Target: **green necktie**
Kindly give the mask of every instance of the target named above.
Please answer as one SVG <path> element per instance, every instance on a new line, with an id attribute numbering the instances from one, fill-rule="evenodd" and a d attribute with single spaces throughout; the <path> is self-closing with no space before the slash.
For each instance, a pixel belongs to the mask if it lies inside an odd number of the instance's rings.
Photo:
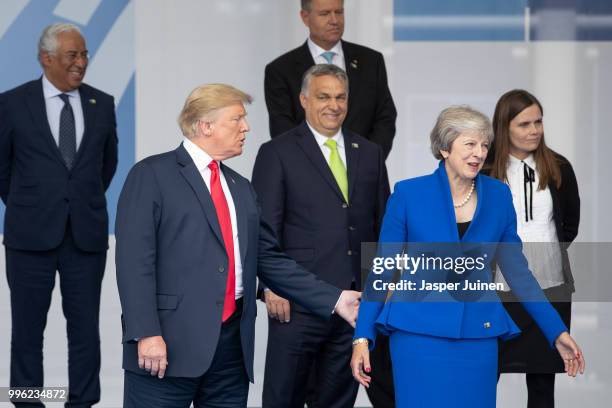
<path id="1" fill-rule="evenodd" d="M 340 157 L 338 150 L 336 141 L 332 139 L 328 139 L 325 144 L 331 151 L 329 159 L 329 165 L 333 175 L 344 197 L 346 202 L 348 203 L 348 184 L 347 173 L 346 168 Z"/>

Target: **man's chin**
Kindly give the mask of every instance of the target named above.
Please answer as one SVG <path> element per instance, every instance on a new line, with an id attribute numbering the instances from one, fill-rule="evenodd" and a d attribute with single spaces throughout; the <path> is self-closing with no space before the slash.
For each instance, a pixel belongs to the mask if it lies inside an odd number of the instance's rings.
<path id="1" fill-rule="evenodd" d="M 330 43 L 334 43 L 334 44 L 341 40 L 342 36 L 342 32 L 338 32 L 340 33 L 338 34 L 335 32 L 333 36 L 328 37 L 327 41 Z"/>
<path id="2" fill-rule="evenodd" d="M 82 79 L 81 81 L 71 81 L 69 84 L 69 85 L 72 89 L 76 89 L 80 87 L 82 83 Z"/>
<path id="3" fill-rule="evenodd" d="M 329 132 L 332 132 L 333 134 L 337 133 L 340 129 L 341 127 L 341 123 L 335 123 L 331 124 L 327 124 L 323 127 Z"/>

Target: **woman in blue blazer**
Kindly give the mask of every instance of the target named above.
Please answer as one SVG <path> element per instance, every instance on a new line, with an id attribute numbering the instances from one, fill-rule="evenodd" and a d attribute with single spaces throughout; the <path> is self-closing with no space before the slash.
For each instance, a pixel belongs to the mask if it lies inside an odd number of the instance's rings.
<path id="1" fill-rule="evenodd" d="M 556 347 L 564 361 L 566 373 L 571 376 L 584 372 L 584 357 L 557 312 L 550 306 L 532 275 L 520 250 L 520 239 L 516 232 L 516 216 L 509 188 L 498 180 L 479 174 L 487 155 L 493 136 L 491 123 L 485 115 L 465 106 L 455 106 L 442 111 L 431 134 L 431 151 L 441 164 L 433 174 L 398 182 L 388 202 L 379 241 L 379 254 L 394 256 L 394 243 L 406 243 L 406 249 L 427 243 L 500 243 L 497 252 L 493 252 L 507 281 L 527 311 L 542 330 L 550 345 Z M 389 334 L 397 407 L 450 407 L 489 408 L 495 406 L 498 352 L 497 338 L 508 339 L 521 333 L 493 291 L 482 296 L 481 301 L 470 301 L 445 294 L 424 292 L 408 300 L 402 291 L 396 290 L 380 298 L 380 284 L 371 273 L 359 311 L 351 365 L 355 379 L 367 387 L 370 381 L 369 353 L 378 332 Z M 490 265 L 479 276 L 491 279 Z M 393 271 L 387 270 L 381 276 L 388 276 Z M 423 301 L 414 301 L 420 295 Z"/>

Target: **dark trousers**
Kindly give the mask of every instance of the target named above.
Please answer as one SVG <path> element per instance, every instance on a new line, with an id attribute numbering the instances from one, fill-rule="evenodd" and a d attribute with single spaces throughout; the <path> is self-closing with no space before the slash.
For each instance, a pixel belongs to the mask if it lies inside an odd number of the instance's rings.
<path id="1" fill-rule="evenodd" d="M 528 394 L 528 401 L 527 408 L 554 408 L 554 397 L 555 375 L 554 373 L 526 373 L 526 379 Z"/>
<path id="2" fill-rule="evenodd" d="M 316 391 L 309 402 L 309 407 L 322 408 L 346 408 L 354 406 L 359 384 L 352 378 L 350 367 L 352 351 L 351 342 L 354 330 L 339 316 L 333 315 L 329 321 L 315 316 L 292 304 L 290 323 L 281 323 L 274 319 L 269 319 L 268 339 L 264 380 L 263 401 L 263 408 L 303 408 L 306 398 L 308 380 L 312 367 L 317 368 L 314 377 Z"/>
<path id="3" fill-rule="evenodd" d="M 64 240 L 58 248 L 46 251 L 28 251 L 6 248 L 6 264 L 8 284 L 10 289 L 12 325 L 10 374 L 10 386 L 15 387 L 40 387 L 44 386 L 43 371 L 43 336 L 55 281 L 56 271 L 59 272 L 63 314 L 67 321 L 69 389 L 67 407 L 90 407 L 100 400 L 100 384 L 99 380 L 100 360 L 99 317 L 101 283 L 105 268 L 106 252 L 83 252 L 74 245 L 69 225 Z M 20 407 L 35 406 L 39 407 L 44 406 L 41 402 L 29 404 L 23 403 L 14 403 Z"/>
<path id="4" fill-rule="evenodd" d="M 249 381 L 245 370 L 240 337 L 240 318 L 242 307 L 238 307 L 238 312 L 222 325 L 219 339 L 211 366 L 202 376 L 194 378 L 178 377 L 166 377 L 160 380 L 155 376 L 125 371 L 124 384 L 124 408 L 189 408 L 192 402 L 194 408 L 245 408 L 247 404 Z M 170 356 L 169 364 L 173 363 Z"/>
<path id="5" fill-rule="evenodd" d="M 528 396 L 527 408 L 554 408 L 554 399 L 555 373 L 526 373 L 526 380 Z M 499 382 L 500 373 L 498 373 L 498 380 Z"/>
<path id="6" fill-rule="evenodd" d="M 369 387 L 365 389 L 373 408 L 395 408 L 395 395 L 391 359 L 389 347 L 389 339 L 386 335 L 378 334 L 375 344 L 375 348 L 370 352 L 370 362 L 372 370 L 370 374 L 372 380 Z M 308 383 L 308 387 L 307 404 L 308 408 L 314 407 L 314 400 L 317 392 L 316 385 L 316 376 L 315 378 L 316 367 L 313 367 Z"/>

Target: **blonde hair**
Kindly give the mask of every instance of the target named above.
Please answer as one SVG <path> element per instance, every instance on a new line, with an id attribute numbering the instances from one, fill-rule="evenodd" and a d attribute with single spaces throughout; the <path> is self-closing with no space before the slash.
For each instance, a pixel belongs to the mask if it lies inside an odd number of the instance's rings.
<path id="1" fill-rule="evenodd" d="M 195 136 L 197 123 L 204 118 L 210 119 L 219 109 L 238 104 L 252 103 L 253 97 L 230 85 L 218 84 L 208 84 L 202 85 L 196 88 L 190 93 L 178 118 L 178 123 L 184 136 L 189 138 Z"/>

